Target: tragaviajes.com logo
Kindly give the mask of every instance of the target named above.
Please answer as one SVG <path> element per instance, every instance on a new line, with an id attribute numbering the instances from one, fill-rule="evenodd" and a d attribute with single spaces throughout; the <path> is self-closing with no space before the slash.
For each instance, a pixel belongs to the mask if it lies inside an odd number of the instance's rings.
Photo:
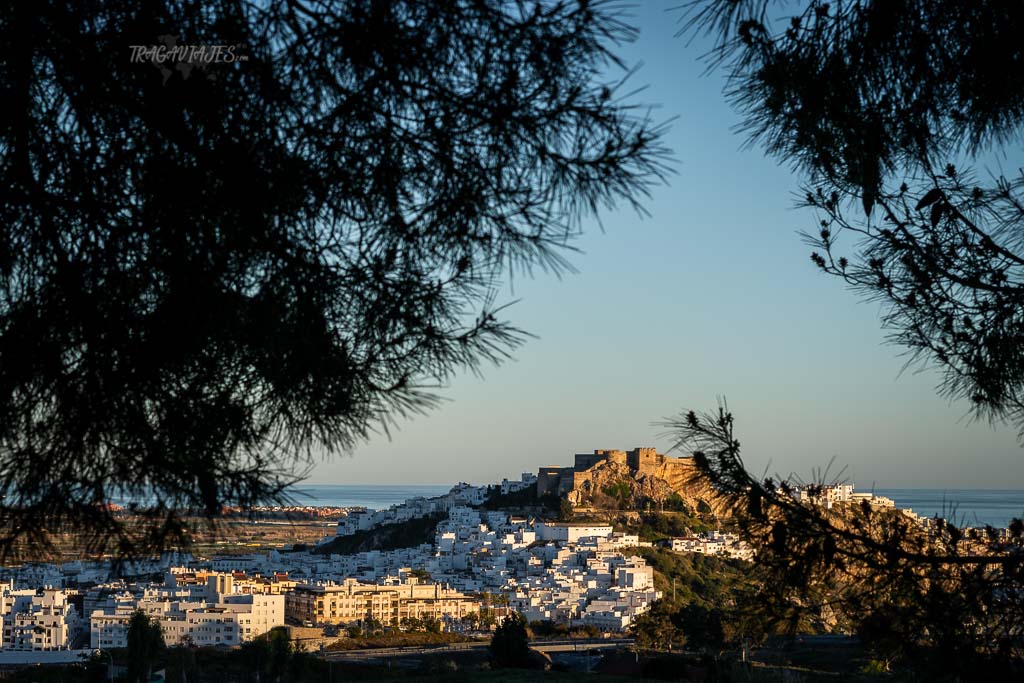
<path id="1" fill-rule="evenodd" d="M 148 63 L 161 70 L 164 85 L 177 70 L 185 81 L 191 76 L 194 68 L 199 68 L 207 79 L 216 80 L 215 74 L 209 69 L 210 65 L 234 64 L 248 61 L 249 57 L 245 52 L 246 45 L 240 44 L 178 44 L 178 35 L 162 35 L 158 37 L 159 44 L 130 46 L 130 63 Z"/>

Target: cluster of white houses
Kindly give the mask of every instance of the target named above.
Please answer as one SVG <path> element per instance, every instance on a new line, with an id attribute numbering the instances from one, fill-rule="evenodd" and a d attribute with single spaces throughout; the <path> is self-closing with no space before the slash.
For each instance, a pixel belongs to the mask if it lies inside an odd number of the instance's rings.
<path id="1" fill-rule="evenodd" d="M 375 622 L 399 627 L 411 620 L 437 620 L 445 628 L 467 628 L 481 608 L 501 604 L 523 612 L 528 618 L 584 623 L 610 630 L 622 630 L 661 596 L 653 587 L 653 571 L 642 559 L 621 551 L 640 544 L 638 537 L 613 532 L 611 526 L 543 523 L 458 506 L 439 525 L 433 542 L 402 550 L 325 556 L 302 552 L 218 557 L 189 567 L 166 567 L 163 583 L 117 580 L 86 587 L 16 588 L 13 579 L 2 587 L 3 649 L 20 650 L 110 649 L 126 647 L 129 622 L 136 611 L 144 612 L 161 625 L 167 645 L 236 646 L 287 622 L 317 626 Z"/>
<path id="2" fill-rule="evenodd" d="M 0 597 L 0 611 L 2 611 L 3 627 L 2 648 L 14 650 L 51 650 L 70 649 L 84 624 L 80 608 L 75 605 L 64 591 L 50 588 L 39 590 L 29 589 L 15 590 L 12 581 L 3 585 Z"/>
<path id="3" fill-rule="evenodd" d="M 374 619 L 384 624 L 399 624 L 405 619 L 435 619 L 443 623 L 461 619 L 478 610 L 481 601 L 435 583 L 421 584 L 413 575 L 381 584 L 364 584 L 350 579 L 339 585 L 297 583 L 288 579 L 272 580 L 228 573 L 169 571 L 163 584 L 131 584 L 120 582 L 79 590 L 68 588 L 14 589 L 10 582 L 2 589 L 3 629 L 2 649 L 24 651 L 125 648 L 128 644 L 127 637 L 130 621 L 139 610 L 161 625 L 166 645 L 237 646 L 289 621 L 317 625 L 354 623 Z"/>
<path id="4" fill-rule="evenodd" d="M 829 509 L 841 509 L 847 506 L 860 506 L 867 505 L 874 509 L 895 510 L 926 529 L 937 529 L 944 521 L 936 516 L 926 517 L 918 514 L 908 508 L 896 508 L 894 499 L 871 492 L 855 492 L 853 484 L 828 484 L 826 485 L 810 485 L 798 487 L 792 490 L 792 495 L 806 504 L 819 506 Z M 1005 538 L 1009 533 L 1008 529 L 1004 528 L 995 531 Z"/>
<path id="5" fill-rule="evenodd" d="M 610 631 L 624 630 L 661 597 L 653 584 L 653 569 L 629 550 L 645 544 L 635 535 L 618 533 L 605 524 L 543 522 L 473 507 L 485 499 L 489 488 L 460 484 L 444 497 L 411 500 L 379 517 L 355 514 L 338 526 L 338 536 L 369 525 L 443 511 L 433 537 L 414 547 L 340 555 L 301 550 L 219 556 L 203 561 L 179 553 L 120 566 L 116 576 L 108 563 L 79 561 L 58 565 L 38 563 L 0 569 L 2 584 L 3 649 L 24 650 L 108 649 L 126 647 L 129 621 L 140 610 L 161 624 L 168 645 L 236 646 L 285 623 L 314 626 L 377 622 L 400 627 L 411 620 L 437 620 L 445 628 L 471 628 L 479 612 L 499 604 L 523 613 L 527 619 L 586 624 Z M 680 551 L 726 554 L 737 547 L 730 536 L 713 535 L 676 540 L 672 547 Z M 502 481 L 501 492 L 510 494 L 536 485 L 536 477 L 527 473 L 520 481 Z M 163 582 L 149 581 L 154 574 L 166 576 Z"/>
<path id="6" fill-rule="evenodd" d="M 340 572 L 366 579 L 396 571 L 401 566 L 418 566 L 435 579 L 466 593 L 497 595 L 512 609 L 522 612 L 527 619 L 590 624 L 606 630 L 624 630 L 661 595 L 653 589 L 653 571 L 642 558 L 630 555 L 627 549 L 642 545 L 637 536 L 613 532 L 611 525 L 538 522 L 500 512 L 483 511 L 464 506 L 449 508 L 447 519 L 438 524 L 433 542 L 409 549 L 332 557 Z"/>
<path id="7" fill-rule="evenodd" d="M 874 494 L 873 492 L 856 492 L 853 484 L 827 484 L 825 485 L 809 485 L 797 487 L 793 491 L 793 496 L 805 503 L 820 505 L 828 509 L 839 506 L 854 504 L 858 505 L 866 503 L 872 507 L 891 509 L 895 508 L 895 502 L 890 498 Z"/>
<path id="8" fill-rule="evenodd" d="M 383 510 L 357 509 L 348 511 L 346 516 L 339 521 L 336 532 L 336 536 L 347 536 L 379 526 L 398 523 L 439 513 L 445 513 L 456 507 L 475 506 L 483 504 L 494 491 L 504 495 L 536 487 L 538 475 L 524 472 L 519 480 L 503 479 L 501 483 L 494 486 L 481 486 L 460 482 L 444 495 L 429 498 L 425 497 L 415 497 Z"/>
<path id="9" fill-rule="evenodd" d="M 251 592 L 235 592 L 233 574 L 211 574 L 204 585 L 196 584 L 179 586 L 175 574 L 169 573 L 163 585 L 144 587 L 141 595 L 125 590 L 96 596 L 91 600 L 89 644 L 92 649 L 126 648 L 129 623 L 136 610 L 141 611 L 161 625 L 166 645 L 225 646 L 238 645 L 285 623 L 285 600 L 282 594 Z"/>
<path id="10" fill-rule="evenodd" d="M 717 531 L 709 531 L 708 533 L 671 539 L 670 546 L 673 551 L 685 553 L 694 553 L 746 560 L 750 560 L 754 557 L 752 548 L 732 533 Z"/>

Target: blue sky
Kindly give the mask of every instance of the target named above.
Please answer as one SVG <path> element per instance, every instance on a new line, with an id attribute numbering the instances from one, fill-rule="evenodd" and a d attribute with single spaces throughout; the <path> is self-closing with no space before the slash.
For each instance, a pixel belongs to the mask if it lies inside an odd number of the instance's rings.
<path id="1" fill-rule="evenodd" d="M 677 173 L 645 203 L 652 216 L 642 219 L 627 210 L 603 215 L 604 233 L 594 221 L 576 245 L 584 252 L 571 258 L 579 273 L 563 277 L 519 278 L 501 293 L 505 300 L 522 299 L 509 310 L 509 319 L 537 336 L 516 353 L 514 361 L 486 370 L 483 378 L 459 375 L 442 394 L 448 402 L 428 415 L 404 422 L 390 440 L 381 434 L 349 455 L 318 462 L 309 481 L 320 483 L 412 483 L 491 482 L 545 465 L 570 463 L 572 454 L 600 448 L 667 447 L 669 443 L 651 423 L 685 408 L 714 409 L 718 395 L 726 397 L 735 416 L 745 459 L 753 471 L 810 476 L 811 470 L 834 461 L 858 487 L 1024 488 L 1024 457 L 1012 428 L 970 422 L 966 406 L 935 395 L 936 373 L 902 373 L 901 349 L 885 343 L 876 305 L 863 303 L 836 281 L 817 273 L 795 231 L 814 226 L 813 214 L 792 207 L 801 182 L 789 167 L 765 156 L 731 129 L 739 119 L 723 99 L 721 74 L 706 75 L 699 57 L 708 45 L 675 37 L 678 0 L 651 1 L 632 10 L 641 38 L 620 52 L 630 65 L 643 64 L 632 82 L 649 86 L 636 99 L 658 105 L 657 118 L 677 117 L 667 140 L 677 161 Z"/>

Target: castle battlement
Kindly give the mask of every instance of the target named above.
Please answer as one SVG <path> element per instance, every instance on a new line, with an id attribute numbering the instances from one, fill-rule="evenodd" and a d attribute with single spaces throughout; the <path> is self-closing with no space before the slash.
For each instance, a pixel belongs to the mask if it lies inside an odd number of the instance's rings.
<path id="1" fill-rule="evenodd" d="M 537 488 L 538 496 L 551 495 L 564 495 L 576 489 L 577 477 L 598 466 L 607 463 L 627 466 L 635 476 L 642 475 L 654 476 L 663 479 L 675 488 L 679 487 L 691 471 L 693 459 L 681 457 L 671 457 L 657 452 L 656 448 L 638 447 L 628 451 L 613 449 L 596 449 L 591 453 L 575 454 L 573 467 L 541 467 L 538 473 Z"/>

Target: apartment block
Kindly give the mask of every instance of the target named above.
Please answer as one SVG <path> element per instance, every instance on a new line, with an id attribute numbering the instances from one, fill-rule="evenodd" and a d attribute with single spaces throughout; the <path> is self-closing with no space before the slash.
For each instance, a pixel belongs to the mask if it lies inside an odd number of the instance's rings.
<path id="1" fill-rule="evenodd" d="M 90 615 L 90 646 L 95 649 L 127 647 L 128 626 L 135 611 L 140 610 L 158 621 L 163 631 L 165 643 L 170 646 L 185 644 L 200 646 L 233 646 L 249 641 L 273 628 L 284 624 L 285 599 L 283 595 L 237 594 L 220 596 L 217 602 L 194 602 L 151 599 L 140 599 L 135 601 L 113 600 Z"/>
<path id="2" fill-rule="evenodd" d="M 311 623 L 315 625 L 352 623 L 372 618 L 384 624 L 397 625 L 406 619 L 423 619 L 430 618 L 441 620 L 445 618 L 459 619 L 479 609 L 479 603 L 476 599 L 436 583 L 418 583 L 413 577 L 399 584 L 383 585 L 361 583 L 350 578 L 339 584 L 312 584 L 300 585 L 286 595 L 285 611 L 287 617 L 300 623 Z"/>
<path id="3" fill-rule="evenodd" d="M 14 650 L 59 650 L 70 649 L 83 627 L 81 616 L 64 590 L 51 588 L 20 590 L 13 590 L 8 583 L 0 596 L 0 613 L 2 617 L 2 648 Z"/>

